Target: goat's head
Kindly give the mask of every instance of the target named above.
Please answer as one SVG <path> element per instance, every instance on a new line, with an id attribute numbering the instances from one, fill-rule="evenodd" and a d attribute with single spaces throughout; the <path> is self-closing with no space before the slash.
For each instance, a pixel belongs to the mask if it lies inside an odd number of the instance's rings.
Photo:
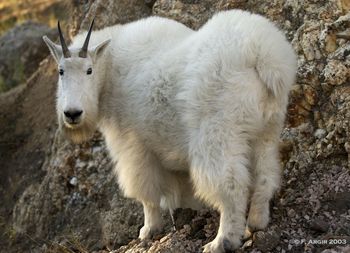
<path id="1" fill-rule="evenodd" d="M 101 75 L 98 71 L 98 59 L 110 41 L 109 39 L 88 49 L 93 24 L 93 20 L 88 31 L 82 48 L 67 47 L 59 23 L 58 24 L 58 29 L 61 45 L 57 45 L 45 36 L 43 38 L 58 66 L 59 77 L 57 95 L 57 111 L 59 124 L 64 133 L 74 142 L 80 142 L 85 140 L 93 134 L 96 128 L 96 123 L 98 119 L 98 102 L 100 91 Z"/>

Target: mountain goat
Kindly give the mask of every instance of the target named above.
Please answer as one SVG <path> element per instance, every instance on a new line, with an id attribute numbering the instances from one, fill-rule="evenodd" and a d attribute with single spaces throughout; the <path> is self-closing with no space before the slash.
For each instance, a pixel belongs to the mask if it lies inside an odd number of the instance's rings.
<path id="1" fill-rule="evenodd" d="M 87 139 L 98 129 L 103 133 L 111 156 L 117 164 L 115 169 L 119 184 L 126 196 L 142 202 L 144 210 L 144 225 L 140 231 L 140 239 L 148 238 L 162 227 L 160 211 L 162 206 L 172 210 L 178 207 L 196 207 L 200 205 L 198 199 L 220 211 L 220 224 L 216 238 L 204 247 L 204 252 L 224 252 L 239 247 L 246 225 L 252 229 L 265 229 L 269 220 L 269 201 L 279 186 L 280 178 L 280 168 L 278 158 L 278 141 L 285 117 L 289 91 L 295 79 L 296 59 L 294 51 L 281 32 L 269 21 L 261 16 L 238 10 L 218 13 L 196 32 L 177 22 L 159 17 L 151 17 L 124 25 L 116 25 L 91 33 L 92 25 L 87 33 L 77 35 L 68 49 L 59 27 L 61 45 L 55 44 L 46 37 L 44 39 L 58 65 L 59 73 L 57 97 L 57 110 L 59 125 L 66 136 L 75 142 L 81 142 Z M 248 219 L 245 219 L 249 203 Z"/>

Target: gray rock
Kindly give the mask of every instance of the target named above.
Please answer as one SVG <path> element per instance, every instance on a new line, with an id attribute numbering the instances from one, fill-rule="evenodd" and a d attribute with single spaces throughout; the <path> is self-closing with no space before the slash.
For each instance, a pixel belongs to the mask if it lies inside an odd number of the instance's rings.
<path id="1" fill-rule="evenodd" d="M 72 186 L 76 186 L 78 183 L 78 181 L 76 177 L 72 177 L 69 181 L 69 182 Z"/>
<path id="2" fill-rule="evenodd" d="M 226 1 L 206 0 L 201 1 L 195 0 L 175 0 L 171 1 L 165 0 L 157 0 L 153 6 L 153 13 L 157 15 L 173 19 L 178 21 L 194 29 L 198 29 L 202 25 L 216 12 L 220 10 L 224 10 L 238 8 L 244 8 L 246 0 L 236 0 L 234 1 L 230 0 Z"/>
<path id="3" fill-rule="evenodd" d="M 270 231 L 266 232 L 262 231 L 259 231 L 255 233 L 254 232 L 253 239 L 254 246 L 263 252 L 267 252 L 270 251 L 276 247 L 280 241 L 280 234 L 276 231 Z"/>
<path id="4" fill-rule="evenodd" d="M 316 138 L 321 139 L 324 137 L 325 137 L 326 133 L 327 132 L 323 129 L 317 129 L 314 134 Z"/>
<path id="5" fill-rule="evenodd" d="M 310 224 L 310 229 L 311 229 L 318 232 L 323 232 L 321 233 L 327 232 L 329 228 L 329 224 L 323 220 L 318 218 L 316 218 L 312 220 Z"/>
<path id="6" fill-rule="evenodd" d="M 83 20 L 80 29 L 86 30 L 89 26 L 92 19 L 95 18 L 94 29 L 100 29 L 104 27 L 109 26 L 116 24 L 122 24 L 136 20 L 151 15 L 151 9 L 146 1 L 142 0 L 121 0 L 117 1 L 111 0 L 97 0 L 92 3 L 90 7 L 89 11 Z"/>
<path id="7" fill-rule="evenodd" d="M 343 192 L 334 194 L 331 196 L 331 200 L 329 202 L 331 209 L 337 212 L 338 213 L 347 212 L 345 211 L 350 210 L 350 192 Z"/>
<path id="8" fill-rule="evenodd" d="M 33 72 L 37 70 L 39 64 L 49 53 L 41 37 L 45 35 L 55 39 L 55 30 L 49 28 L 48 26 L 29 21 L 15 27 L 0 37 L 0 92 L 8 90 L 19 84 L 24 83 Z"/>
<path id="9" fill-rule="evenodd" d="M 189 224 L 196 214 L 196 211 L 193 210 L 188 208 L 184 209 L 183 209 L 180 208 L 175 210 L 174 215 L 175 225 L 176 229 L 181 229 L 185 224 Z"/>

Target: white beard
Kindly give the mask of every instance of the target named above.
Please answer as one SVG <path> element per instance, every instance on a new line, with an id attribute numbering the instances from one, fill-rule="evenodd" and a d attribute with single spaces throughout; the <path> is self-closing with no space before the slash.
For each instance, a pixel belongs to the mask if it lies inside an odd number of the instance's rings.
<path id="1" fill-rule="evenodd" d="M 81 143 L 90 139 L 96 130 L 96 123 L 85 119 L 84 120 L 79 126 L 75 127 L 70 127 L 68 126 L 64 123 L 62 118 L 60 119 L 59 120 L 59 126 L 64 136 L 76 144 Z"/>

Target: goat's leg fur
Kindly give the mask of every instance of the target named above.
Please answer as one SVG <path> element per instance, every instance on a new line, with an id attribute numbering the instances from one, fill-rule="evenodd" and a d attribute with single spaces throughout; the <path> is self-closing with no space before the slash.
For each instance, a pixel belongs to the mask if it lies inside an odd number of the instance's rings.
<path id="1" fill-rule="evenodd" d="M 191 173 L 197 195 L 215 208 L 220 212 L 220 226 L 216 238 L 204 247 L 204 252 L 219 253 L 232 250 L 240 246 L 242 235 L 243 237 L 246 221 L 246 212 L 250 181 L 250 177 L 248 169 L 248 157 L 249 147 L 246 139 L 238 134 L 227 133 L 233 129 L 216 128 L 210 125 L 207 129 L 203 129 L 192 149 L 192 162 Z M 210 131 L 217 132 L 219 137 L 209 133 Z"/>
<path id="2" fill-rule="evenodd" d="M 167 208 L 171 208 L 173 209 L 179 205 L 179 200 L 181 193 L 178 180 L 168 171 L 163 168 L 157 158 L 147 149 L 135 139 L 131 138 L 120 143 L 120 153 L 121 153 L 116 170 L 118 177 L 119 184 L 124 193 L 127 197 L 134 198 L 143 204 L 144 214 L 144 225 L 140 231 L 139 238 L 143 239 L 151 237 L 155 232 L 159 232 L 162 228 L 161 211 L 160 202 L 164 202 Z M 132 146 L 128 141 L 132 140 Z"/>
<path id="3" fill-rule="evenodd" d="M 124 162 L 122 157 L 118 163 L 118 174 L 119 184 L 123 190 L 126 197 L 134 198 L 143 204 L 144 216 L 144 225 L 140 231 L 139 238 L 142 239 L 150 238 L 155 233 L 159 232 L 162 228 L 161 212 L 160 201 L 162 196 L 161 191 L 161 175 L 159 165 L 148 155 L 143 155 L 143 161 L 137 164 L 135 154 L 131 157 L 125 157 L 128 159 L 127 164 L 134 164 L 129 167 Z M 141 161 L 141 155 L 139 152 L 140 159 Z"/>
<path id="4" fill-rule="evenodd" d="M 267 125 L 265 132 L 261 134 L 261 138 L 257 139 L 253 147 L 254 161 L 253 171 L 254 179 L 254 187 L 251 200 L 248 218 L 248 227 L 253 230 L 265 229 L 267 227 L 269 220 L 269 203 L 275 192 L 278 188 L 280 183 L 280 177 L 281 171 L 278 156 L 278 144 L 280 129 L 279 124 L 275 124 L 271 123 Z"/>
<path id="5" fill-rule="evenodd" d="M 162 228 L 162 223 L 160 209 L 159 204 L 155 203 L 147 202 L 143 202 L 144 220 L 144 226 L 140 229 L 139 236 L 140 239 L 144 239 L 149 238 L 155 233 L 161 230 Z"/>

